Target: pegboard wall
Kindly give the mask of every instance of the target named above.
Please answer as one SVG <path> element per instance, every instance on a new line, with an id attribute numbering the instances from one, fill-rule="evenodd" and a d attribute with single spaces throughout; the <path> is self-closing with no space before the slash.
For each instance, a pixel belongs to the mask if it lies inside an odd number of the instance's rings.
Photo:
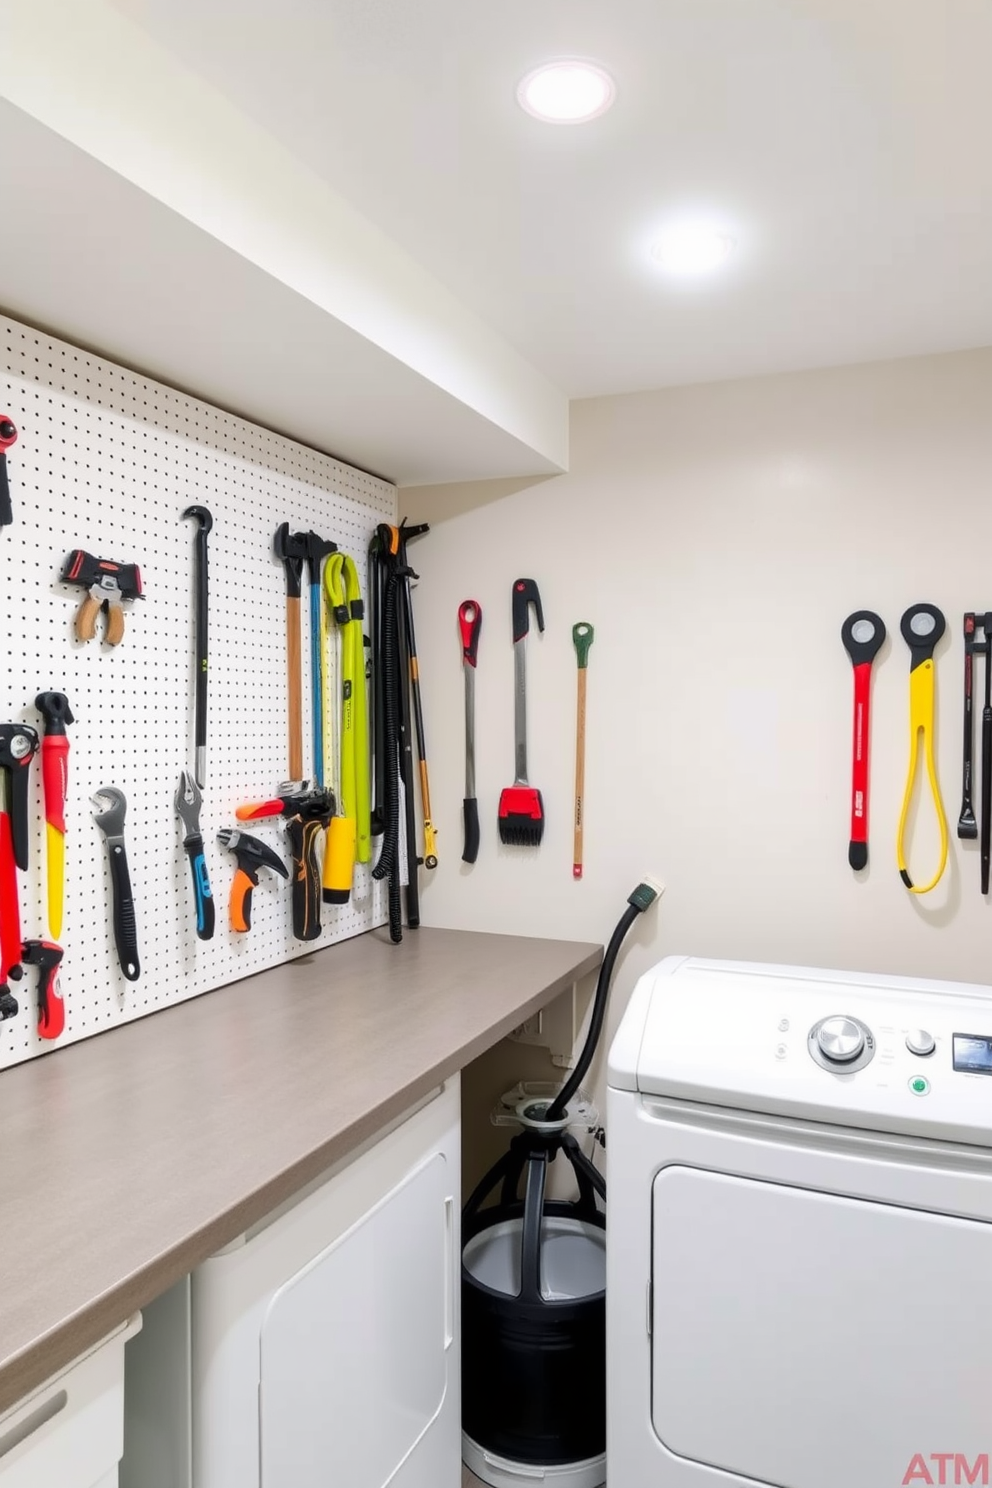
<path id="1" fill-rule="evenodd" d="M 75 717 L 70 739 L 62 986 L 66 1028 L 55 1043 L 38 1038 L 34 972 L 14 986 L 21 1012 L 0 1025 L 0 1067 L 9 1066 L 362 932 L 385 921 L 385 891 L 359 866 L 350 904 L 322 907 L 323 935 L 313 943 L 293 939 L 289 884 L 263 869 L 253 894 L 251 932 L 237 935 L 229 927 L 228 899 L 236 860 L 216 842 L 219 828 L 234 826 L 238 803 L 272 796 L 288 774 L 285 570 L 272 554 L 275 528 L 316 531 L 356 558 L 365 594 L 366 550 L 374 526 L 395 519 L 395 488 L 376 478 L 0 316 L 0 413 L 9 413 L 20 434 L 7 459 L 15 524 L 0 531 L 9 650 L 2 721 L 27 723 L 44 732 L 33 700 L 43 689 L 66 692 Z M 182 769 L 194 764 L 194 521 L 180 515 L 191 503 L 207 506 L 215 522 L 208 538 L 210 589 L 207 773 L 200 821 L 217 918 L 213 940 L 197 940 L 190 868 L 173 802 Z M 74 548 L 141 567 L 145 598 L 126 606 L 126 638 L 115 648 L 103 643 L 104 615 L 91 642 L 77 641 L 73 621 L 84 591 L 59 581 L 64 557 Z M 113 899 L 105 845 L 90 797 L 103 786 L 117 786 L 127 797 L 125 834 L 137 919 L 141 977 L 131 984 L 120 973 L 113 934 Z M 30 772 L 31 862 L 20 878 L 21 936 L 47 940 L 44 812 L 39 750 Z M 304 768 L 312 771 L 307 576 L 303 576 Z M 290 865 L 290 850 L 280 818 L 249 824 Z"/>

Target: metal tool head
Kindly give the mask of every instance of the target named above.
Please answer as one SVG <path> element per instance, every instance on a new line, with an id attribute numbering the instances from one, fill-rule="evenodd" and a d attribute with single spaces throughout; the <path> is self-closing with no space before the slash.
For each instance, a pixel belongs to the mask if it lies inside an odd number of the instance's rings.
<path id="1" fill-rule="evenodd" d="M 324 559 L 338 551 L 337 544 L 330 540 L 325 540 L 312 530 L 304 534 L 297 534 L 298 537 L 303 537 L 306 545 L 306 558 L 309 569 L 311 586 L 317 586 L 320 581 L 321 566 Z"/>
<path id="2" fill-rule="evenodd" d="M 193 776 L 189 770 L 184 769 L 174 798 L 175 808 L 185 827 L 187 835 L 197 832 L 199 828 L 199 818 L 202 802 L 202 794 Z"/>
<path id="3" fill-rule="evenodd" d="M 39 738 L 36 730 L 24 723 L 0 724 L 0 767 L 6 774 L 0 794 L 0 810 L 8 811 L 15 862 L 23 871 L 28 868 L 29 854 L 28 782 L 31 761 L 39 747 Z"/>
<path id="4" fill-rule="evenodd" d="M 251 834 L 235 829 L 220 829 L 217 835 L 218 841 L 236 855 L 240 860 L 244 858 L 258 867 L 267 867 L 286 879 L 289 875 L 287 868 L 277 853 L 264 842 Z"/>
<path id="5" fill-rule="evenodd" d="M 288 598 L 300 598 L 303 567 L 307 554 L 307 533 L 290 534 L 288 522 L 284 522 L 277 528 L 274 539 L 274 555 L 284 563 L 286 574 Z"/>
<path id="6" fill-rule="evenodd" d="M 144 598 L 140 570 L 137 565 L 101 559 L 82 550 L 73 550 L 65 559 L 61 576 L 62 581 L 89 589 L 96 597 L 111 598 L 116 592 L 123 599 Z"/>
<path id="7" fill-rule="evenodd" d="M 63 949 L 55 943 L 38 940 L 31 940 L 24 942 L 22 949 L 22 961 L 25 966 L 38 967 L 46 970 L 57 966 L 61 963 L 63 956 Z"/>
<path id="8" fill-rule="evenodd" d="M 213 524 L 212 513 L 204 506 L 195 504 L 186 508 L 182 514 L 182 519 L 193 518 L 198 522 L 204 535 L 211 531 Z"/>
<path id="9" fill-rule="evenodd" d="M 123 831 L 127 805 L 124 793 L 116 787 L 105 787 L 99 789 L 91 798 L 92 804 L 97 805 L 104 799 L 111 803 L 101 812 L 93 814 L 96 824 L 108 837 L 123 835 Z"/>
<path id="10" fill-rule="evenodd" d="M 0 768 L 13 769 L 24 765 L 36 751 L 39 743 L 37 731 L 26 724 L 0 724 Z"/>
<path id="11" fill-rule="evenodd" d="M 45 732 L 49 735 L 65 735 L 66 725 L 71 725 L 75 721 L 66 695 L 56 691 L 47 691 L 38 694 L 35 700 L 35 706 L 44 718 L 46 727 Z"/>

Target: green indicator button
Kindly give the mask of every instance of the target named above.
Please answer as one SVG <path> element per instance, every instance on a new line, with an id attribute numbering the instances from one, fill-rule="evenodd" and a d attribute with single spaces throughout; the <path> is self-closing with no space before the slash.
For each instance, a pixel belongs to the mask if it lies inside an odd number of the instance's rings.
<path id="1" fill-rule="evenodd" d="M 912 1092 L 917 1095 L 924 1095 L 928 1093 L 930 1089 L 930 1083 L 926 1078 L 917 1076 L 909 1081 L 909 1087 Z"/>

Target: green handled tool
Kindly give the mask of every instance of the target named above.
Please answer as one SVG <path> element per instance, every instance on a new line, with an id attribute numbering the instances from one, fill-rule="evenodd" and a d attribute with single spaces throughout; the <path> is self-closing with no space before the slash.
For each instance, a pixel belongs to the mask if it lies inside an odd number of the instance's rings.
<path id="1" fill-rule="evenodd" d="M 594 639 L 594 627 L 587 622 L 578 622 L 573 626 L 572 637 L 576 652 L 578 670 L 577 699 L 576 751 L 574 828 L 573 851 L 573 878 L 581 879 L 583 872 L 584 788 L 585 754 L 586 685 L 589 651 Z"/>

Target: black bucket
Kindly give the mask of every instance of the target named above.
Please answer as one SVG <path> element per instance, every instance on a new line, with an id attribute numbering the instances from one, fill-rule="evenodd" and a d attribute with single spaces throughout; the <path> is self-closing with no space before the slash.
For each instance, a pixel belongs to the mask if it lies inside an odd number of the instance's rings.
<path id="1" fill-rule="evenodd" d="M 513 1483 L 513 1466 L 545 1469 L 548 1482 L 594 1484 L 603 1481 L 597 1465 L 606 1449 L 605 1319 L 605 1215 L 596 1202 L 596 1193 L 605 1194 L 604 1181 L 565 1132 L 548 1137 L 526 1131 L 511 1142 L 511 1150 L 489 1173 L 465 1207 L 462 1237 L 462 1402 L 464 1438 L 484 1457 L 500 1459 L 503 1471 L 482 1472 L 470 1453 L 466 1460 L 491 1483 Z M 576 1169 L 580 1197 L 574 1202 L 544 1201 L 546 1166 L 561 1150 Z M 482 1200 L 502 1182 L 502 1202 L 482 1210 Z M 526 1171 L 525 1200 L 516 1198 L 517 1183 Z"/>

